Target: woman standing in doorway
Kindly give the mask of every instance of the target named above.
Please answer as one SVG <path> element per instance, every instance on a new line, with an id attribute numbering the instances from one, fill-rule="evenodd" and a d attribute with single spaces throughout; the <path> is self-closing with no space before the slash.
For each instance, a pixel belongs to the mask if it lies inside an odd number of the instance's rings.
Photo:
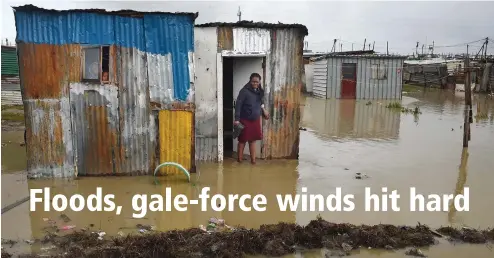
<path id="1" fill-rule="evenodd" d="M 244 127 L 238 138 L 238 162 L 242 162 L 243 158 L 243 153 L 246 143 L 248 141 L 251 160 L 252 165 L 256 163 L 256 141 L 262 140 L 261 117 L 262 115 L 266 120 L 269 119 L 269 114 L 264 107 L 264 91 L 260 85 L 261 77 L 258 73 L 253 73 L 250 77 L 249 81 L 240 91 L 236 100 L 235 113 L 235 120 L 234 124 L 237 125 L 242 124 Z"/>

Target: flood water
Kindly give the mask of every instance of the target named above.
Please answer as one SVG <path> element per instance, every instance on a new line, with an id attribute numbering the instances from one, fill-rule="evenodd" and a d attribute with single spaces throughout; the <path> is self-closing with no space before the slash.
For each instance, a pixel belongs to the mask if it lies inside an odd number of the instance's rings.
<path id="1" fill-rule="evenodd" d="M 254 167 L 248 163 L 238 164 L 230 159 L 221 164 L 198 164 L 198 173 L 191 178 L 194 184 L 160 179 L 160 184 L 155 184 L 152 177 L 84 178 L 67 182 L 55 180 L 26 181 L 21 173 L 5 173 L 25 168 L 25 154 L 18 153 L 24 132 L 15 137 L 16 132 L 2 132 L 2 143 L 8 136 L 13 144 L 2 147 L 2 207 L 28 196 L 28 189 L 50 187 L 52 194 L 62 193 L 67 196 L 77 193 L 86 196 L 95 192 L 96 187 L 102 186 L 104 193 L 116 194 L 115 202 L 123 207 L 122 213 L 118 216 L 113 212 L 64 211 L 71 221 L 65 223 L 59 219 L 60 211 L 42 211 L 42 204 L 38 205 L 36 212 L 29 212 L 29 202 L 2 214 L 2 239 L 28 239 L 42 237 L 47 219 L 56 220 L 60 226 L 73 225 L 79 228 L 93 225 L 94 230 L 100 229 L 110 235 L 137 233 L 136 224 L 153 225 L 158 230 L 180 229 L 205 225 L 210 217 L 224 218 L 227 224 L 256 228 L 263 224 L 282 222 L 307 223 L 318 215 L 329 221 L 359 224 L 384 224 L 415 225 L 419 222 L 434 227 L 448 225 L 486 228 L 494 226 L 494 203 L 491 199 L 494 194 L 494 150 L 494 100 L 484 96 L 474 96 L 474 116 L 478 111 L 487 114 L 487 119 L 474 120 L 471 129 L 471 139 L 468 150 L 463 150 L 462 145 L 464 104 L 463 93 L 433 92 L 409 94 L 403 98 L 402 104 L 411 108 L 418 106 L 422 113 L 416 116 L 385 108 L 386 101 L 322 100 L 307 97 L 303 104 L 302 126 L 308 130 L 301 132 L 299 160 L 283 161 L 260 161 Z M 172 186 L 173 195 L 180 193 L 197 200 L 202 187 L 211 187 L 211 194 L 264 194 L 267 198 L 267 212 L 244 212 L 235 207 L 235 211 L 201 211 L 199 205 L 189 205 L 188 212 L 148 212 L 144 219 L 132 219 L 132 196 L 137 193 L 150 195 L 157 193 L 164 195 L 166 186 Z M 325 196 L 336 193 L 336 187 L 341 187 L 344 194 L 354 194 L 355 210 L 350 212 L 308 211 L 284 212 L 279 210 L 275 194 L 302 194 L 302 187 L 307 187 L 307 194 L 321 194 Z M 470 187 L 470 212 L 409 212 L 409 187 L 415 187 L 417 192 L 423 194 L 459 194 L 464 187 Z M 430 257 L 492 257 L 492 251 L 484 245 L 452 245 L 442 242 L 428 249 L 422 249 Z M 401 197 L 398 203 L 400 211 L 365 212 L 364 207 L 365 187 L 370 187 L 373 193 L 381 194 L 381 187 L 387 187 L 389 192 L 396 189 Z M 356 252 L 354 257 L 404 257 L 403 251 L 384 251 L 362 250 Z M 324 251 L 318 250 L 288 257 L 322 257 Z M 18 250 L 39 251 L 40 246 L 17 245 Z M 363 179 L 355 179 L 358 172 Z"/>

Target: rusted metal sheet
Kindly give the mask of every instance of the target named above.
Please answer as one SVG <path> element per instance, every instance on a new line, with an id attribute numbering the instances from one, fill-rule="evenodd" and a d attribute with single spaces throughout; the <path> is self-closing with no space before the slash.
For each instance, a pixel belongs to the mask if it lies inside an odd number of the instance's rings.
<path id="1" fill-rule="evenodd" d="M 22 71 L 21 76 L 21 80 L 24 90 L 24 95 L 25 99 L 38 99 L 49 98 L 58 99 L 60 98 L 65 84 L 61 83 L 65 76 L 66 67 L 65 66 L 67 56 L 66 55 L 66 48 L 56 45 L 38 44 L 18 44 L 19 54 L 19 66 Z"/>
<path id="2" fill-rule="evenodd" d="M 120 78 L 119 97 L 120 140 L 121 148 L 122 172 L 136 174 L 147 174 L 151 172 L 153 168 L 151 167 L 154 157 L 154 150 L 156 143 L 156 127 L 151 114 L 146 61 L 147 57 L 146 53 L 134 48 L 127 48 L 121 47 L 119 55 L 118 69 L 121 74 Z"/>
<path id="3" fill-rule="evenodd" d="M 303 43 L 304 35 L 300 29 L 281 29 L 272 31 L 271 40 L 271 51 L 268 56 L 267 62 L 269 66 L 266 75 L 266 80 L 271 86 L 267 92 L 267 105 L 270 110 L 271 117 L 269 122 L 264 124 L 263 128 L 264 134 L 262 154 L 264 158 L 298 158 L 299 143 L 300 106 L 303 69 Z"/>
<path id="4" fill-rule="evenodd" d="M 270 50 L 271 46 L 271 31 L 267 29 L 257 28 L 233 28 L 233 51 L 240 53 L 265 53 Z"/>
<path id="5" fill-rule="evenodd" d="M 223 50 L 233 50 L 234 40 L 232 27 L 219 27 L 217 28 L 218 46 L 218 52 L 220 52 Z"/>
<path id="6" fill-rule="evenodd" d="M 66 45 L 60 46 L 66 49 L 67 56 L 65 57 L 66 63 L 66 67 L 65 71 L 68 77 L 69 82 L 80 82 L 82 78 L 82 60 L 81 46 L 76 44 L 70 44 Z M 69 89 L 65 89 L 63 90 L 67 90 Z"/>
<path id="7" fill-rule="evenodd" d="M 120 160 L 118 138 L 119 131 L 118 96 L 118 88 L 114 85 L 103 85 L 80 83 L 70 83 L 70 100 L 73 106 L 71 116 L 73 139 L 75 147 L 77 160 L 77 166 L 79 174 L 85 176 L 89 175 L 93 176 L 115 174 L 120 174 Z"/>
<path id="8" fill-rule="evenodd" d="M 47 177 L 72 177 L 77 174 L 74 164 L 74 155 L 71 137 L 70 114 L 70 106 L 68 94 L 68 83 L 66 73 L 65 58 L 67 50 L 67 46 L 38 45 L 23 43 L 18 43 L 19 55 L 19 66 L 21 82 L 21 91 L 25 107 L 27 158 L 27 164 L 28 176 L 32 178 Z"/>
<path id="9" fill-rule="evenodd" d="M 69 118 L 70 108 L 67 97 L 61 100 L 55 99 L 33 100 L 29 99 L 24 101 L 26 118 L 25 117 L 26 129 L 27 163 L 28 177 L 32 178 L 55 177 L 72 177 L 77 174 L 74 165 L 74 158 L 72 148 L 72 142 L 70 136 L 70 122 Z"/>
<path id="10" fill-rule="evenodd" d="M 195 171 L 194 139 L 194 114 L 189 111 L 181 111 L 161 110 L 159 113 L 159 139 L 160 159 L 160 163 L 167 162 L 175 162 L 180 164 L 189 171 Z M 160 172 L 168 175 L 181 173 L 179 169 L 175 167 L 164 167 Z"/>

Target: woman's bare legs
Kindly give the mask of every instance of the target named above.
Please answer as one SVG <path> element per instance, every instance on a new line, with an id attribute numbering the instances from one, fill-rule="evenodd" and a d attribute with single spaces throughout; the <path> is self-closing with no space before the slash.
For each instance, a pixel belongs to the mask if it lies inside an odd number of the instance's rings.
<path id="1" fill-rule="evenodd" d="M 252 164 L 256 164 L 256 142 L 254 141 L 250 141 L 249 144 L 249 149 L 250 153 L 251 161 Z"/>
<path id="2" fill-rule="evenodd" d="M 237 150 L 238 156 L 237 162 L 238 160 L 238 162 L 242 162 L 243 160 L 243 154 L 245 146 L 245 142 L 238 142 Z"/>

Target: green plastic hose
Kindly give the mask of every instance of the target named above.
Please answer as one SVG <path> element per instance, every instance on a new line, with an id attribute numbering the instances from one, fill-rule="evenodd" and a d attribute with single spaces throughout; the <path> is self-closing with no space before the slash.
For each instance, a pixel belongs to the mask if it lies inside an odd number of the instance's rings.
<path id="1" fill-rule="evenodd" d="M 162 167 L 167 166 L 174 166 L 180 169 L 187 177 L 188 182 L 190 182 L 190 174 L 188 170 L 186 169 L 180 164 L 173 162 L 164 162 L 156 167 L 155 172 L 154 170 L 155 183 L 159 183 L 158 182 L 156 178 L 156 174 L 158 170 Z"/>

